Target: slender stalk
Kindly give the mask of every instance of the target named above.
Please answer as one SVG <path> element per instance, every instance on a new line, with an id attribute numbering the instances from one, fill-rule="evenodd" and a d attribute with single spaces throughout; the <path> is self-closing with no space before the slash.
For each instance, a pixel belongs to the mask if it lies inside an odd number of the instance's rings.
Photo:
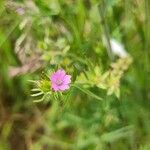
<path id="1" fill-rule="evenodd" d="M 113 60 L 114 58 L 112 51 L 111 45 L 110 42 L 110 38 L 109 31 L 105 18 L 105 5 L 103 0 L 102 3 L 98 5 L 99 12 L 101 20 L 101 23 L 103 28 L 104 36 L 106 37 L 104 37 L 106 40 L 107 52 L 110 59 Z"/>
<path id="2" fill-rule="evenodd" d="M 149 29 L 150 25 L 150 6 L 149 8 L 150 4 L 150 1 L 149 0 L 145 0 L 145 37 L 146 41 L 145 44 L 145 48 L 148 52 L 150 44 L 150 33 Z"/>
<path id="3" fill-rule="evenodd" d="M 150 7 L 150 1 L 148 0 L 143 1 L 146 3 L 144 3 L 145 7 L 145 18 L 143 26 L 144 32 L 144 36 L 145 40 L 144 45 L 144 55 L 143 53 L 144 57 L 145 65 L 143 69 L 146 69 L 144 70 L 149 71 L 150 54 L 150 49 L 149 51 L 150 43 L 150 29 L 149 31 L 150 23 L 150 9 L 149 5 Z"/>
<path id="4" fill-rule="evenodd" d="M 18 20 L 10 30 L 6 36 L 1 42 L 0 40 L 0 49 L 2 45 L 6 42 L 9 37 L 19 24 L 21 22 L 19 21 Z"/>

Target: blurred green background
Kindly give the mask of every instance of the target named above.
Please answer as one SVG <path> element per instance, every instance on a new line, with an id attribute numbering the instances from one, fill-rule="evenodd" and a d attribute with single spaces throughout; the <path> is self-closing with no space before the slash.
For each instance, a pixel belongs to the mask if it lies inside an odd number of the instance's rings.
<path id="1" fill-rule="evenodd" d="M 148 0 L 87 0 L 0 0 L 0 150 L 129 150 L 150 150 L 150 54 L 150 1 Z M 48 72 L 60 67 L 64 68 L 68 72 L 72 75 L 72 82 L 75 82 L 82 72 L 91 73 L 90 66 L 99 66 L 103 73 L 109 70 L 112 61 L 117 61 L 118 57 L 107 54 L 107 49 L 104 45 L 103 38 L 106 34 L 109 40 L 113 38 L 122 43 L 129 54 L 132 57 L 133 61 L 128 70 L 122 76 L 120 85 L 118 88 L 120 95 L 117 99 L 115 95 L 107 95 L 105 90 L 91 86 L 90 89 L 94 94 L 101 96 L 103 100 L 99 101 L 77 89 L 71 88 L 66 102 L 55 101 L 50 98 L 39 103 L 33 103 L 34 98 L 31 95 L 31 90 L 34 85 L 28 80 L 40 80 L 42 72 Z M 123 63 L 121 67 L 126 66 Z"/>

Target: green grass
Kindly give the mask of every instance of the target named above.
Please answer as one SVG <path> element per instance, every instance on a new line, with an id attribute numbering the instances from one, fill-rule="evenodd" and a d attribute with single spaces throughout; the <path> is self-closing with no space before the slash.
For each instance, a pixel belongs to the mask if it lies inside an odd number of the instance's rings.
<path id="1" fill-rule="evenodd" d="M 129 0 L 124 1 L 118 0 L 109 0 L 103 1 L 91 0 L 66 0 L 33 0 L 29 2 L 28 0 L 15 1 L 1 0 L 0 3 L 0 98 L 0 150 L 72 150 L 149 150 L 150 148 L 150 86 L 150 71 L 149 67 L 150 63 L 150 53 L 149 49 L 150 45 L 150 5 L 148 0 L 137 0 L 133 1 Z M 68 92 L 54 94 L 49 88 L 49 75 L 58 68 L 62 68 L 72 75 L 72 85 Z M 108 41 L 113 38 L 122 43 L 130 56 L 129 60 L 120 59 L 112 54 L 111 48 Z M 28 80 L 41 81 L 38 88 L 44 93 L 44 97 L 40 103 L 34 103 L 34 101 L 41 98 L 41 95 L 33 94 L 31 90 L 38 87 Z M 18 8 L 22 8 L 25 12 L 22 16 L 17 13 Z M 103 43 L 103 36 L 107 39 L 107 49 Z M 19 68 L 19 72 L 14 75 L 14 72 Z M 117 68 L 111 66 L 113 62 Z M 132 57 L 132 63 L 130 63 Z"/>

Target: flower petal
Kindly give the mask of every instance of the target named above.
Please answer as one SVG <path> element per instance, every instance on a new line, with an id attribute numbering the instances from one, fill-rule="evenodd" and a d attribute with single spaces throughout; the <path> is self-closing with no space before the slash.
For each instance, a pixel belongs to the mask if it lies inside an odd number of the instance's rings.
<path id="1" fill-rule="evenodd" d="M 69 85 L 63 85 L 59 86 L 59 89 L 62 91 L 69 89 Z"/>
<path id="2" fill-rule="evenodd" d="M 71 76 L 69 75 L 65 75 L 63 81 L 64 84 L 67 84 L 71 83 Z"/>
<path id="3" fill-rule="evenodd" d="M 59 79 L 63 79 L 66 74 L 67 73 L 63 70 L 61 69 L 56 72 L 56 73 L 59 78 Z"/>
<path id="4" fill-rule="evenodd" d="M 50 79 L 52 82 L 56 82 L 58 79 L 58 75 L 55 73 L 53 73 L 50 78 Z"/>
<path id="5" fill-rule="evenodd" d="M 55 91 L 59 91 L 59 86 L 55 85 L 57 84 L 52 84 L 52 89 Z"/>
<path id="6" fill-rule="evenodd" d="M 69 89 L 70 86 L 69 85 L 71 82 L 71 76 L 70 75 L 66 75 L 66 72 L 64 70 L 60 69 L 59 70 L 53 73 L 50 78 L 51 82 L 51 86 L 54 91 L 63 91 Z M 61 84 L 58 83 L 62 82 L 61 83 Z"/>

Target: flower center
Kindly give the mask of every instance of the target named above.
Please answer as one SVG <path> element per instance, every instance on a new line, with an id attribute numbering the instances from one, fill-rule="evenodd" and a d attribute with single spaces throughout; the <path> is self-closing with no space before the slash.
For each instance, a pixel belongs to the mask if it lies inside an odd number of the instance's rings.
<path id="1" fill-rule="evenodd" d="M 57 85 L 61 85 L 63 83 L 62 80 L 57 80 L 56 83 Z"/>

